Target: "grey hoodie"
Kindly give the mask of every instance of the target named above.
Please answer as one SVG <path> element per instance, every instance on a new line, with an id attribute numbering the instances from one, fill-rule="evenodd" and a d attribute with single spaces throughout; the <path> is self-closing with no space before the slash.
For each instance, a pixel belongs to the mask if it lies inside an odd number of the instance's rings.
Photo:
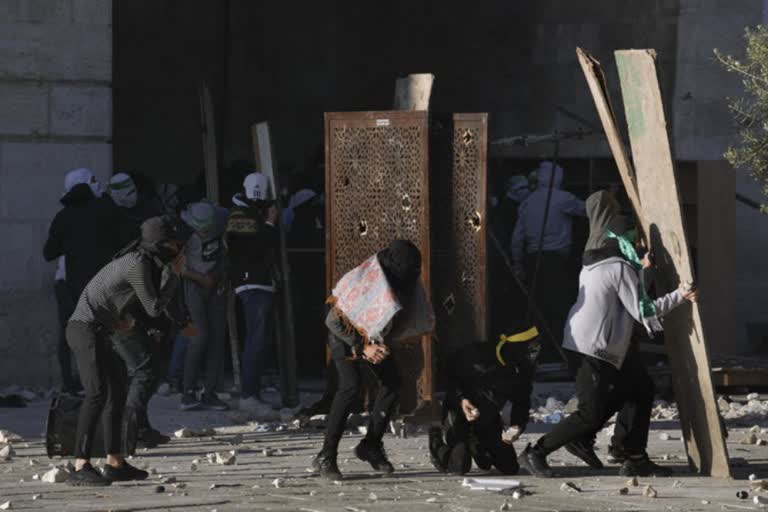
<path id="1" fill-rule="evenodd" d="M 603 360 L 620 369 L 622 365 L 630 343 L 634 321 L 642 322 L 639 306 L 639 279 L 637 271 L 621 257 L 611 257 L 590 265 L 584 266 L 580 274 L 579 298 L 570 311 L 564 333 L 563 348 Z M 686 301 L 678 289 L 654 301 L 659 319 Z"/>

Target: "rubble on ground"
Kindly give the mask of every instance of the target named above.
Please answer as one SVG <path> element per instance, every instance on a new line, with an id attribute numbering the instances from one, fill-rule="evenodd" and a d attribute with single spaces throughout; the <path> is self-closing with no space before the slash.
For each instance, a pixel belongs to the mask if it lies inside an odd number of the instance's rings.
<path id="1" fill-rule="evenodd" d="M 216 433 L 215 429 L 211 428 L 207 428 L 196 430 L 189 428 L 185 427 L 174 432 L 174 437 L 181 439 L 181 438 L 185 438 L 206 437 L 215 435 Z"/>
<path id="2" fill-rule="evenodd" d="M 7 430 L 0 429 L 0 444 L 6 444 L 22 442 L 23 438 L 17 434 Z"/>
<path id="3" fill-rule="evenodd" d="M 55 467 L 43 474 L 41 480 L 46 483 L 60 483 L 65 481 L 70 477 L 70 472 L 63 468 Z"/>

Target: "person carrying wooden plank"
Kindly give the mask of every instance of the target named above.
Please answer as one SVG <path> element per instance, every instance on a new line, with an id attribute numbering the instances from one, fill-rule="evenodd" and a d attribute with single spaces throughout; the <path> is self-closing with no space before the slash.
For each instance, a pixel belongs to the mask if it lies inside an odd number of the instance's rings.
<path id="1" fill-rule="evenodd" d="M 643 274 L 650 266 L 649 257 L 639 259 L 624 218 L 616 214 L 615 199 L 607 191 L 599 191 L 589 196 L 586 205 L 590 226 L 590 238 L 583 259 L 578 300 L 570 310 L 564 334 L 563 348 L 580 358 L 576 379 L 578 410 L 555 426 L 552 432 L 540 438 L 534 446 L 529 445 L 518 458 L 520 465 L 536 477 L 552 477 L 553 473 L 546 460 L 547 455 L 574 441 L 594 436 L 614 413 L 619 412 L 611 451 L 622 455 L 623 462 L 618 474 L 625 476 L 669 476 L 671 471 L 652 462 L 646 452 L 654 391 L 654 385 L 636 350 L 630 343 L 634 321 L 642 323 L 650 333 L 662 329 L 660 319 L 682 303 L 698 301 L 698 291 L 684 286 L 655 300 L 648 298 L 644 283 L 648 281 Z"/>

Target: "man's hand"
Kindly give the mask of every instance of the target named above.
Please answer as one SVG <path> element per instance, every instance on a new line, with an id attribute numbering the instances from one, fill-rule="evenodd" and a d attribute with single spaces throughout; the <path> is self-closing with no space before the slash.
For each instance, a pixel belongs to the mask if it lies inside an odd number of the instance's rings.
<path id="1" fill-rule="evenodd" d="M 480 416 L 480 411 L 467 399 L 462 399 L 461 404 L 462 410 L 468 422 L 473 422 L 477 420 Z"/>
<path id="2" fill-rule="evenodd" d="M 519 426 L 513 425 L 503 430 L 501 435 L 501 439 L 504 444 L 512 445 L 515 441 L 519 439 L 523 432 L 523 429 Z"/>
<path id="3" fill-rule="evenodd" d="M 117 321 L 113 327 L 114 332 L 125 332 L 129 331 L 133 329 L 135 325 L 135 319 L 131 318 L 126 319 L 121 319 Z"/>
<path id="4" fill-rule="evenodd" d="M 679 289 L 684 299 L 688 301 L 693 303 L 697 303 L 699 298 L 699 292 L 697 288 L 693 285 L 685 283 L 680 283 Z"/>
<path id="5" fill-rule="evenodd" d="M 648 252 L 646 252 L 642 260 L 641 261 L 642 268 L 647 269 L 647 268 L 651 268 L 653 264 L 653 257 L 652 253 Z"/>
<path id="6" fill-rule="evenodd" d="M 363 352 L 363 358 L 369 362 L 373 364 L 379 364 L 385 360 L 390 354 L 390 350 L 386 345 L 380 344 L 369 344 L 364 347 Z"/>
<path id="7" fill-rule="evenodd" d="M 185 269 L 186 265 L 186 258 L 184 253 L 180 252 L 177 256 L 171 263 L 171 268 L 172 272 L 178 275 L 181 275 Z"/>

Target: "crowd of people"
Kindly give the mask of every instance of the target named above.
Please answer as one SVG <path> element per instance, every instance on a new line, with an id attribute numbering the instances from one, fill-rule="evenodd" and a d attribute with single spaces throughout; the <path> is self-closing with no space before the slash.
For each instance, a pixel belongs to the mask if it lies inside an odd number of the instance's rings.
<path id="1" fill-rule="evenodd" d="M 149 424 L 148 403 L 166 372 L 179 382 L 181 410 L 226 410 L 231 406 L 218 396 L 227 348 L 227 302 L 231 291 L 237 296 L 244 321 L 239 408 L 264 416 L 273 410 L 262 398 L 262 383 L 273 331 L 279 222 L 287 227 L 305 214 L 316 193 L 298 189 L 279 219 L 267 177 L 257 171 L 246 176 L 229 209 L 198 199 L 171 210 L 142 191 L 129 174 L 114 174 L 104 194 L 92 171 L 80 168 L 66 174 L 62 208 L 53 220 L 43 252 L 47 261 L 57 261 L 56 287 L 61 333 L 58 349 L 63 392 L 82 395 L 75 442 L 73 485 L 100 486 L 116 481 L 145 479 L 148 474 L 125 461 L 138 443 L 151 447 L 169 440 Z M 634 322 L 640 322 L 650 335 L 663 329 L 661 318 L 675 308 L 698 299 L 697 290 L 683 286 L 654 300 L 648 288 L 654 266 L 630 220 L 622 216 L 615 196 L 606 190 L 594 193 L 584 202 L 560 189 L 564 170 L 551 162 L 542 162 L 533 175 L 510 178 L 503 203 L 515 220 L 508 237 L 516 277 L 534 284 L 534 297 L 544 316 L 532 322 L 510 287 L 500 301 L 505 313 L 494 325 L 492 340 L 473 340 L 438 363 L 446 384 L 441 423 L 429 430 L 429 451 L 436 471 L 462 475 L 475 466 L 514 475 L 522 467 L 535 476 L 553 476 L 545 457 L 562 446 L 595 468 L 603 465 L 594 450 L 595 436 L 613 414 L 619 413 L 610 453 L 621 462 L 623 475 L 665 475 L 668 471 L 649 460 L 646 450 L 654 386 L 631 341 Z M 338 382 L 330 407 L 324 442 L 312 465 L 321 476 L 335 481 L 342 478 L 337 462 L 339 444 L 349 415 L 369 372 L 376 383 L 367 432 L 353 453 L 380 473 L 394 472 L 382 441 L 398 403 L 400 376 L 395 356 L 399 340 L 433 332 L 436 318 L 421 280 L 422 259 L 419 249 L 407 240 L 395 240 L 342 277 L 332 289 L 326 320 L 330 357 Z M 554 334 L 577 382 L 578 410 L 518 455 L 513 445 L 526 430 L 535 369 L 541 354 L 541 322 Z M 590 229 L 577 290 L 566 290 L 562 273 L 572 249 L 572 218 L 587 217 Z M 91 465 L 92 446 L 98 429 L 102 429 L 106 463 L 101 472 Z M 170 371 L 162 369 L 164 340 L 174 344 Z"/>

